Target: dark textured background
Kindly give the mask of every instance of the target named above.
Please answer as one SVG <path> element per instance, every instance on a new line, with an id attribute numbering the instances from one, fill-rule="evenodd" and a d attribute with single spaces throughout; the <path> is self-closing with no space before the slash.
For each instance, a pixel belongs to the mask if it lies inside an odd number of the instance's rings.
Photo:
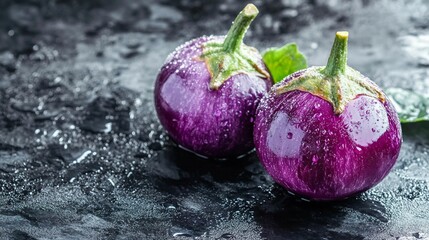
<path id="1" fill-rule="evenodd" d="M 254 154 L 240 160 L 219 162 L 200 159 L 174 147 L 157 121 L 152 102 L 153 83 L 158 70 L 169 52 L 185 41 L 206 34 L 225 34 L 232 20 L 245 3 L 231 0 L 215 1 L 79 0 L 72 1 L 60 0 L 1 0 L 0 8 L 0 239 L 294 239 L 429 239 L 429 123 L 403 125 L 404 141 L 400 157 L 393 170 L 383 182 L 364 194 L 336 203 L 309 203 L 289 195 L 266 175 Z M 336 1 L 303 0 L 259 1 L 254 3 L 260 8 L 260 14 L 247 34 L 246 43 L 263 49 L 295 40 L 307 56 L 311 65 L 325 65 L 335 30 L 350 30 L 349 65 L 361 71 L 383 87 L 398 86 L 429 95 L 429 1 Z"/>

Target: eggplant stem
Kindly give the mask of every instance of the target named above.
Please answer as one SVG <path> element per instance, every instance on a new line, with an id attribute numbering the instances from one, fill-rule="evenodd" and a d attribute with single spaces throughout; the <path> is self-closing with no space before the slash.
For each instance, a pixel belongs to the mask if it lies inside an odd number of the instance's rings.
<path id="1" fill-rule="evenodd" d="M 344 74 L 346 70 L 347 64 L 347 55 L 348 35 L 349 35 L 347 31 L 339 31 L 338 33 L 337 31 L 335 38 L 327 64 L 324 70 L 323 71 L 326 75 L 331 76 L 336 76 L 340 74 Z"/>
<path id="2" fill-rule="evenodd" d="M 244 36 L 248 28 L 259 12 L 255 5 L 249 3 L 237 16 L 228 32 L 223 44 L 223 47 L 226 52 L 233 52 L 239 49 L 242 45 Z"/>

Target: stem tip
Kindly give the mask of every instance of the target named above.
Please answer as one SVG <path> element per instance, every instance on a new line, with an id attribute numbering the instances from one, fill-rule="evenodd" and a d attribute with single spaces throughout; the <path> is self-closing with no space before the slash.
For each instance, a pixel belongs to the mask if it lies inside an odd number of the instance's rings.
<path id="1" fill-rule="evenodd" d="M 256 16 L 259 12 L 256 6 L 255 5 L 250 3 L 251 4 L 247 4 L 245 8 L 243 10 L 243 14 L 247 16 Z"/>
<path id="2" fill-rule="evenodd" d="M 236 50 L 240 49 L 244 36 L 250 24 L 253 20 L 258 14 L 259 12 L 257 8 L 254 4 L 247 4 L 244 9 L 240 12 L 234 21 L 233 24 L 228 32 L 223 44 L 225 51 L 230 52 L 236 51 Z"/>
<path id="3" fill-rule="evenodd" d="M 336 37 L 340 39 L 348 39 L 349 34 L 348 31 L 339 31 L 337 32 L 336 33 Z"/>
<path id="4" fill-rule="evenodd" d="M 325 74 L 332 76 L 337 76 L 337 75 L 345 73 L 347 66 L 347 47 L 348 37 L 349 33 L 346 31 L 338 31 L 336 33 L 334 41 L 328 61 L 328 62 L 324 70 Z"/>

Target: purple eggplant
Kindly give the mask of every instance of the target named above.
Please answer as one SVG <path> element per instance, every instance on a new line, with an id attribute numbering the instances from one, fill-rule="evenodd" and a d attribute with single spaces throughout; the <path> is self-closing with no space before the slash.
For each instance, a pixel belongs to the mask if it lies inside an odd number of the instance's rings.
<path id="1" fill-rule="evenodd" d="M 347 48 L 348 32 L 337 32 L 328 62 L 326 67 L 311 67 L 288 76 L 284 80 L 273 86 L 269 93 L 262 99 L 257 111 L 254 130 L 254 139 L 257 153 L 264 167 L 274 180 L 289 191 L 307 199 L 324 201 L 343 199 L 371 188 L 382 180 L 389 172 L 397 160 L 402 140 L 400 123 L 396 112 L 386 96 L 375 83 L 347 65 Z"/>
<path id="2" fill-rule="evenodd" d="M 259 53 L 256 49 L 243 44 L 243 38 L 250 24 L 259 12 L 253 4 L 249 4 L 240 12 L 226 36 L 201 37 L 190 41 L 179 47 L 167 58 L 158 75 L 155 85 L 155 105 L 159 120 L 172 139 L 181 146 L 196 153 L 207 157 L 218 158 L 235 157 L 246 153 L 254 148 L 253 139 L 253 125 L 257 106 L 260 100 L 268 91 L 273 83 Z"/>

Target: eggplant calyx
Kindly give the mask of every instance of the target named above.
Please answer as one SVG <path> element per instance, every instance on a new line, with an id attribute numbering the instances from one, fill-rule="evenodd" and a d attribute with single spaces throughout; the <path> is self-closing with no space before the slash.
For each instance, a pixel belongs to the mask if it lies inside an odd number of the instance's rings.
<path id="1" fill-rule="evenodd" d="M 210 89 L 216 90 L 228 79 L 232 76 L 240 73 L 252 75 L 255 75 L 262 78 L 270 78 L 269 73 L 265 70 L 259 53 L 256 49 L 243 44 L 243 38 L 250 24 L 257 15 L 259 10 L 252 4 L 248 4 L 239 14 L 236 18 L 233 24 L 223 42 L 214 40 L 206 42 L 203 46 L 203 52 L 200 57 L 206 64 L 211 76 Z"/>
<path id="2" fill-rule="evenodd" d="M 289 91 L 298 90 L 308 92 L 329 102 L 333 107 L 335 114 L 341 114 L 344 110 L 348 102 L 360 95 L 365 95 L 379 99 L 383 104 L 385 101 L 385 96 L 379 88 L 366 77 L 359 72 L 347 65 L 347 48 L 348 32 L 337 32 L 328 62 L 327 67 L 311 67 L 307 69 L 299 76 L 285 83 L 278 85 L 275 90 L 278 95 Z"/>

